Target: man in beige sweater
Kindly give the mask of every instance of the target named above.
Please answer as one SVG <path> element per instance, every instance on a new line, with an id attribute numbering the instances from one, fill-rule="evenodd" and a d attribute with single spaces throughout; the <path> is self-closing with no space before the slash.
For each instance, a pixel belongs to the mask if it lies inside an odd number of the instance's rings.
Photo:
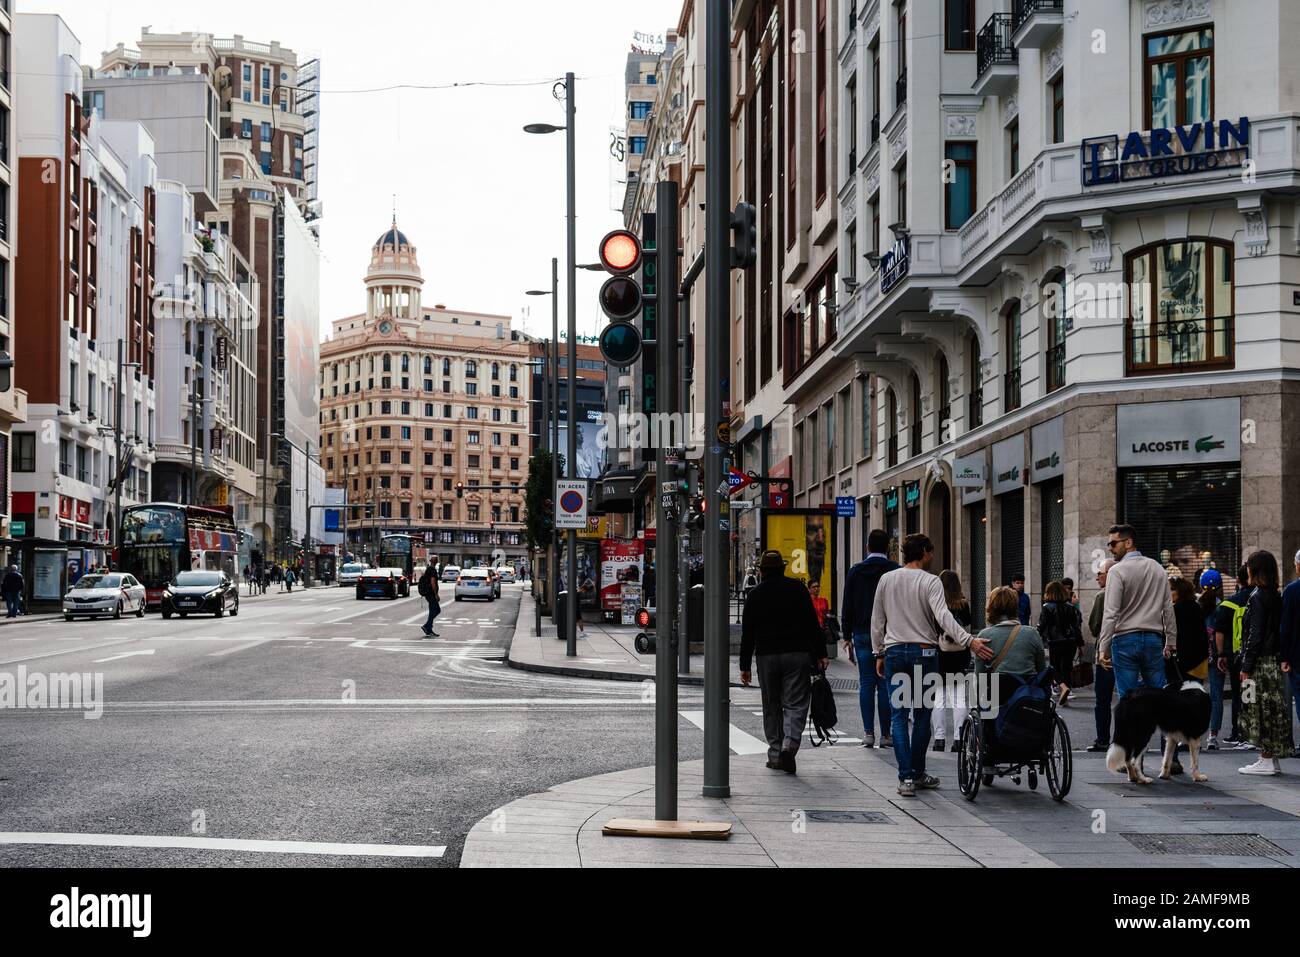
<path id="1" fill-rule="evenodd" d="M 1108 546 L 1116 562 L 1108 572 L 1105 589 L 1105 603 L 1097 649 L 1098 665 L 1114 669 L 1116 693 L 1120 698 L 1141 683 L 1154 688 L 1163 688 L 1167 684 L 1164 660 L 1173 654 L 1177 633 L 1167 571 L 1158 563 L 1138 552 L 1135 530 L 1130 525 L 1116 525 L 1109 530 Z"/>

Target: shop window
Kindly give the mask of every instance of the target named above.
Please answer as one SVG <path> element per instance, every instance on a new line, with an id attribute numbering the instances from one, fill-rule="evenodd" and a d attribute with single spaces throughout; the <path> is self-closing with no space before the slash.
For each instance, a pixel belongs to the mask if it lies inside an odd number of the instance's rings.
<path id="1" fill-rule="evenodd" d="M 1231 244 L 1202 238 L 1156 244 L 1139 250 L 1128 256 L 1126 274 L 1130 298 L 1126 343 L 1126 368 L 1129 375 L 1197 368 L 1231 368 L 1234 363 L 1235 345 L 1234 312 L 1234 262 Z"/>
<path id="2" fill-rule="evenodd" d="M 1159 561 L 1169 571 L 1176 569 L 1188 580 L 1197 581 L 1202 570 L 1212 567 L 1218 569 L 1229 582 L 1241 561 L 1241 468 L 1235 464 L 1209 467 L 1188 466 L 1147 469 L 1126 469 L 1121 472 L 1120 489 L 1122 520 L 1135 528 L 1142 553 Z"/>
<path id="3" fill-rule="evenodd" d="M 1147 129 L 1165 129 L 1208 122 L 1213 119 L 1213 27 L 1146 37 L 1144 49 L 1145 119 Z"/>

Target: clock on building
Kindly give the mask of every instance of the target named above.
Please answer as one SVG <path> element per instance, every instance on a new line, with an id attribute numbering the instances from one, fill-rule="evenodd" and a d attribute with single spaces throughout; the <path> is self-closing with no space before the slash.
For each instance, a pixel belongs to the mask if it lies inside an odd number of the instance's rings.
<path id="1" fill-rule="evenodd" d="M 392 329 L 392 325 L 389 321 L 384 321 L 379 324 L 379 332 L 383 335 L 387 335 L 391 333 Z"/>

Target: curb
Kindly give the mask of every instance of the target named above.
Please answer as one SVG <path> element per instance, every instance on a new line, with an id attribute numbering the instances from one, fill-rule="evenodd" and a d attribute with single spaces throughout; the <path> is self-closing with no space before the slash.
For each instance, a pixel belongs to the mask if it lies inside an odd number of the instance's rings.
<path id="1" fill-rule="evenodd" d="M 654 673 L 636 673 L 585 669 L 581 668 L 538 664 L 513 660 L 508 652 L 505 661 L 508 666 L 521 671 L 569 677 L 633 682 L 654 681 Z M 678 685 L 703 687 L 704 683 L 703 675 L 682 675 L 678 674 Z M 746 686 L 729 681 L 728 688 L 742 689 Z"/>

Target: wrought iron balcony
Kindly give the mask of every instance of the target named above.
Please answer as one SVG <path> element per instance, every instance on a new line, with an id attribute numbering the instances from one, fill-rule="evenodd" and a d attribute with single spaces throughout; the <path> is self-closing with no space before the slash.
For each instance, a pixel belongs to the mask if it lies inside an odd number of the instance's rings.
<path id="1" fill-rule="evenodd" d="M 895 103 L 897 108 L 906 104 L 907 98 L 907 71 L 905 68 L 896 80 L 896 96 Z"/>
<path id="2" fill-rule="evenodd" d="M 1063 0 L 1015 0 L 1013 9 L 1012 36 L 1017 48 L 1042 48 L 1061 28 L 1064 22 L 1063 7 Z"/>
<path id="3" fill-rule="evenodd" d="M 1017 368 L 1006 373 L 1004 377 L 1004 412 L 1013 411 L 1021 407 L 1021 370 Z"/>
<path id="4" fill-rule="evenodd" d="M 1130 375 L 1193 370 L 1197 368 L 1231 368 L 1235 363 L 1235 319 L 1231 316 L 1211 318 L 1177 319 L 1130 327 L 1127 339 L 1126 366 Z"/>
<path id="5" fill-rule="evenodd" d="M 1047 377 L 1047 391 L 1051 392 L 1062 388 L 1066 383 L 1066 352 L 1064 343 L 1060 343 L 1048 348 L 1046 353 Z"/>
<path id="6" fill-rule="evenodd" d="M 984 404 L 983 387 L 979 386 L 972 389 L 968 397 L 968 420 L 967 430 L 977 428 L 983 425 L 983 408 Z"/>
<path id="7" fill-rule="evenodd" d="M 982 95 L 1004 95 L 1014 86 L 1018 78 L 1018 52 L 1012 40 L 1012 13 L 994 13 L 979 31 L 976 42 L 977 58 L 977 79 L 973 88 L 976 93 Z"/>

